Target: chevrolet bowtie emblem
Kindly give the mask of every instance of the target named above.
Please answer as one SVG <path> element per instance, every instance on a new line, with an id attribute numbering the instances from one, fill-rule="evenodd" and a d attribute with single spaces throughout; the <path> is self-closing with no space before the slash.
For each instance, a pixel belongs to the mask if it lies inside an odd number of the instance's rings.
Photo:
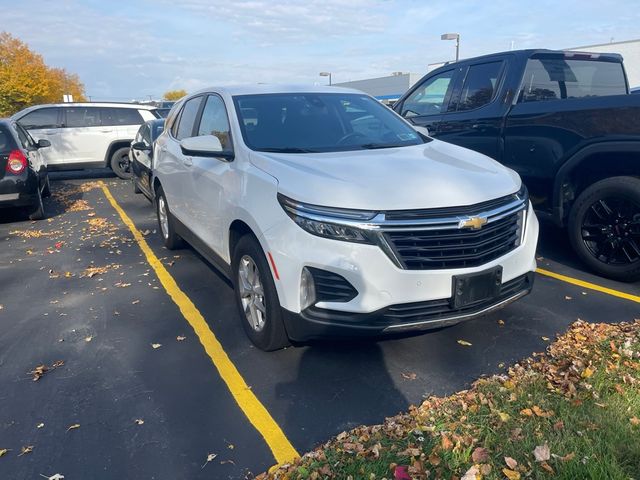
<path id="1" fill-rule="evenodd" d="M 486 217 L 473 216 L 475 217 L 470 217 L 460 220 L 458 228 L 463 229 L 461 228 L 466 228 L 474 230 L 478 230 L 482 228 L 488 221 Z"/>

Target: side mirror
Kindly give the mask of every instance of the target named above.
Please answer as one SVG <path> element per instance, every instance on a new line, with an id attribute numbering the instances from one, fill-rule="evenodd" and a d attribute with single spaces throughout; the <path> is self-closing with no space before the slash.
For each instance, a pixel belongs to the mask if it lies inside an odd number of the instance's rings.
<path id="1" fill-rule="evenodd" d="M 413 125 L 414 130 L 421 135 L 425 137 L 429 137 L 429 132 L 427 128 L 428 127 Z"/>
<path id="2" fill-rule="evenodd" d="M 141 142 L 132 142 L 131 147 L 134 150 L 149 151 L 150 149 L 150 147 L 146 144 L 145 143 L 140 141 Z"/>
<path id="3" fill-rule="evenodd" d="M 223 158 L 227 160 L 233 160 L 234 156 L 233 152 L 224 151 L 219 138 L 213 135 L 201 135 L 203 136 L 192 137 L 183 139 L 180 144 L 183 154 L 193 156 Z"/>
<path id="4" fill-rule="evenodd" d="M 38 149 L 43 148 L 49 147 L 51 146 L 51 142 L 49 140 L 45 139 L 39 139 L 36 145 Z"/>

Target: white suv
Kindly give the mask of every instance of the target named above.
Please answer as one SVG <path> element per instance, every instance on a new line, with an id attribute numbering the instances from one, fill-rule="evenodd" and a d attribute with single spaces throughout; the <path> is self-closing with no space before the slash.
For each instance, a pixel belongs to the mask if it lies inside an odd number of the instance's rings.
<path id="1" fill-rule="evenodd" d="M 99 167 L 111 167 L 120 178 L 131 178 L 129 155 L 130 144 L 140 127 L 145 121 L 158 118 L 155 107 L 135 104 L 101 103 L 63 103 L 40 105 L 27 108 L 14 115 L 12 119 L 24 127 L 36 140 L 45 139 L 51 143 L 51 147 L 46 151 L 46 159 L 50 170 L 94 168 Z"/>
<path id="2" fill-rule="evenodd" d="M 245 331 L 256 346 L 267 351 L 318 337 L 365 335 L 430 329 L 456 323 L 490 311 L 526 295 L 532 289 L 538 223 L 518 174 L 481 154 L 429 138 L 373 98 L 358 91 L 333 87 L 258 87 L 212 88 L 181 99 L 168 116 L 166 129 L 157 140 L 154 180 L 159 225 L 166 246 L 171 250 L 186 240 L 233 281 Z"/>

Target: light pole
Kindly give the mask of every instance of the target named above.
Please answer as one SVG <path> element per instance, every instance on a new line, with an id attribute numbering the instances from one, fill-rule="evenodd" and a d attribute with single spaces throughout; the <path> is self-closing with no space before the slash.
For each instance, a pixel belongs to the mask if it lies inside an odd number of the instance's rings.
<path id="1" fill-rule="evenodd" d="M 319 76 L 325 77 L 329 77 L 329 84 L 331 87 L 332 83 L 332 76 L 331 72 L 321 72 L 320 71 Z"/>
<path id="2" fill-rule="evenodd" d="M 441 40 L 456 40 L 456 59 L 455 57 L 456 63 L 459 59 L 460 33 L 446 33 L 441 35 Z"/>

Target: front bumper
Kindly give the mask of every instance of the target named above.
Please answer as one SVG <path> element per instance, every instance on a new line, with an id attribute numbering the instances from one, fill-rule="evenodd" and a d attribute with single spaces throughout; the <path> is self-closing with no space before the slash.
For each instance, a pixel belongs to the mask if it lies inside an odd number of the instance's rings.
<path id="1" fill-rule="evenodd" d="M 260 237 L 264 250 L 271 254 L 279 274 L 275 282 L 285 319 L 287 331 L 292 340 L 301 341 L 324 336 L 374 335 L 413 330 L 425 330 L 454 324 L 494 310 L 529 293 L 533 283 L 533 273 L 536 267 L 535 257 L 538 235 L 538 221 L 529 204 L 524 237 L 521 244 L 501 257 L 476 267 L 428 270 L 409 270 L 398 267 L 380 247 L 326 239 L 307 233 L 287 217 Z M 449 308 L 454 276 L 484 271 L 498 266 L 502 267 L 502 293 L 488 303 L 460 311 L 454 311 Z M 303 267 L 311 267 L 335 273 L 348 281 L 359 293 L 348 302 L 321 301 L 301 312 L 300 305 L 300 278 Z"/>

